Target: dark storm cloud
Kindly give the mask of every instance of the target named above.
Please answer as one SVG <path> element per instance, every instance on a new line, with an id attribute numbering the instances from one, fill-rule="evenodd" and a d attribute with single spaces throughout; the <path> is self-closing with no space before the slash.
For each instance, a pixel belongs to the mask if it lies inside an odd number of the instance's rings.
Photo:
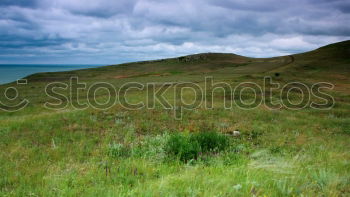
<path id="1" fill-rule="evenodd" d="M 34 39 L 36 38 L 20 37 L 16 37 L 9 35 L 5 35 L 7 36 L 1 36 L 0 39 L 0 48 L 5 49 L 7 48 L 12 49 L 17 49 L 33 47 L 43 47 L 58 46 L 65 42 L 69 42 L 72 41 L 68 39 L 56 38 L 51 38 L 45 37 Z"/>
<path id="2" fill-rule="evenodd" d="M 311 0 L 310 3 L 317 4 L 319 6 L 326 8 L 330 8 L 330 7 L 338 10 L 345 13 L 349 13 L 350 11 L 350 1 L 346 0 Z"/>
<path id="3" fill-rule="evenodd" d="M 37 5 L 37 1 L 33 0 L 1 0 L 0 2 L 0 6 L 13 6 L 30 7 L 36 7 Z"/>
<path id="4" fill-rule="evenodd" d="M 17 61 L 38 61 L 44 63 L 57 62 L 61 61 L 69 63 L 117 63 L 123 61 L 160 58 L 202 52 L 230 52 L 250 56 L 266 56 L 281 55 L 309 50 L 333 42 L 349 39 L 350 35 L 350 4 L 348 0 L 263 0 L 156 0 L 120 0 L 116 1 L 104 0 L 0 0 L 0 62 Z"/>

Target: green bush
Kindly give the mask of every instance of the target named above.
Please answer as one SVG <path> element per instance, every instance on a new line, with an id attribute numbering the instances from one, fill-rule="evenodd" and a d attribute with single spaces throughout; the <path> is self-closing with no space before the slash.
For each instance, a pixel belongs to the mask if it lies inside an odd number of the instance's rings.
<path id="1" fill-rule="evenodd" d="M 220 134 L 216 132 L 200 132 L 202 133 L 197 133 L 192 135 L 191 137 L 191 141 L 195 141 L 198 142 L 201 148 L 201 152 L 205 153 L 206 152 L 217 152 L 222 151 L 227 148 L 228 144 L 229 144 L 228 137 L 224 135 Z"/>
<path id="2" fill-rule="evenodd" d="M 178 157 L 180 160 L 186 162 L 192 159 L 197 159 L 201 149 L 200 148 L 199 144 L 195 141 L 191 142 L 189 137 L 181 134 L 175 134 L 171 135 L 167 142 L 165 146 L 166 153 L 169 155 Z"/>
<path id="3" fill-rule="evenodd" d="M 228 147 L 229 143 L 228 137 L 224 135 L 214 132 L 203 132 L 199 133 L 186 135 L 177 133 L 170 136 L 165 146 L 165 150 L 168 155 L 178 157 L 182 161 L 186 162 L 193 159 L 198 159 L 199 155 L 211 152 L 219 152 L 224 150 Z"/>

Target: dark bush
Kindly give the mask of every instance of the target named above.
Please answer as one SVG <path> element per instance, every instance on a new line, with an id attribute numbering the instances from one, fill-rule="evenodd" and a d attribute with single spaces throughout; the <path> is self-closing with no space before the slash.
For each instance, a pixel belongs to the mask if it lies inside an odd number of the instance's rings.
<path id="1" fill-rule="evenodd" d="M 218 152 L 224 150 L 228 145 L 228 137 L 224 135 L 214 132 L 200 132 L 202 133 L 193 134 L 191 137 L 191 141 L 196 141 L 200 145 L 201 151 L 201 152 L 205 153 L 206 152 Z"/>
<path id="2" fill-rule="evenodd" d="M 175 134 L 171 135 L 165 146 L 165 150 L 168 155 L 176 156 L 177 157 L 182 161 L 186 162 L 192 159 L 197 159 L 200 152 L 200 147 L 198 143 L 196 142 L 191 142 L 189 137 L 181 134 Z"/>
<path id="3" fill-rule="evenodd" d="M 188 135 L 180 134 L 175 134 L 171 135 L 167 142 L 165 146 L 165 150 L 168 155 L 178 157 L 182 161 L 186 162 L 192 159 L 197 159 L 201 153 L 204 154 L 210 152 L 218 152 L 222 151 L 228 147 L 229 143 L 228 137 L 224 135 L 214 132 L 202 132 L 200 133 L 192 134 Z"/>

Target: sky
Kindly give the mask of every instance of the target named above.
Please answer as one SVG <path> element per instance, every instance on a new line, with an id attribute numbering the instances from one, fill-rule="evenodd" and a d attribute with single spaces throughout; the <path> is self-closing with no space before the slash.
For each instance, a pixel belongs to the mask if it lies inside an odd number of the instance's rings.
<path id="1" fill-rule="evenodd" d="M 27 64 L 64 64 L 114 64 L 126 62 L 157 59 L 197 53 L 210 52 L 235 53 L 241 55 L 253 57 L 269 57 L 297 53 L 312 50 L 327 44 L 350 39 L 350 0 L 344 0 L 173 0 L 24 0 L 0 0 L 0 63 Z"/>

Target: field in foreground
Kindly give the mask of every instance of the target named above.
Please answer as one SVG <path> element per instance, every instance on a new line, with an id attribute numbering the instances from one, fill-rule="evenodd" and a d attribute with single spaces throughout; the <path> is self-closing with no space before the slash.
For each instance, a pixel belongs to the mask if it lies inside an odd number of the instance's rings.
<path id="1" fill-rule="evenodd" d="M 350 184 L 350 41 L 327 46 L 308 53 L 282 57 L 262 59 L 248 58 L 231 54 L 202 54 L 171 59 L 126 64 L 86 70 L 57 73 L 40 73 L 28 77 L 28 86 L 8 84 L 0 87 L 2 96 L 7 87 L 16 86 L 21 98 L 26 98 L 31 102 L 26 109 L 15 112 L 0 111 L 0 196 L 7 196 L 350 196 Z M 237 106 L 238 99 L 231 90 L 223 89 L 216 90 L 213 95 L 213 109 L 206 109 L 205 104 L 191 110 L 184 110 L 181 120 L 175 120 L 174 111 L 165 109 L 157 103 L 154 109 L 127 110 L 119 104 L 104 110 L 89 108 L 82 110 L 74 109 L 71 105 L 61 110 L 50 110 L 43 107 L 44 103 L 58 101 L 45 95 L 45 87 L 50 82 L 68 83 L 71 76 L 76 76 L 89 87 L 94 83 L 102 81 L 111 83 L 118 88 L 128 82 L 137 82 L 143 84 L 154 82 L 158 87 L 167 82 L 177 83 L 184 82 L 193 82 L 204 89 L 206 76 L 212 77 L 215 82 L 224 82 L 234 87 L 243 82 L 253 82 L 262 86 L 265 76 L 271 76 L 273 82 L 283 85 L 293 81 L 301 82 L 310 87 L 317 82 L 328 82 L 336 85 L 333 89 L 324 91 L 335 99 L 331 109 L 314 109 L 308 106 L 299 110 L 292 110 L 285 107 L 272 110 L 263 104 L 249 110 L 242 109 Z M 128 99 L 133 102 L 148 100 L 146 91 L 129 91 Z M 86 103 L 90 96 L 86 90 L 80 90 L 77 100 L 81 103 Z M 287 98 L 278 96 L 281 88 L 272 90 L 276 102 L 286 102 Z M 301 92 L 291 91 L 291 100 L 297 102 L 302 98 Z M 242 95 L 246 102 L 252 101 L 252 92 L 243 90 Z M 172 87 L 164 95 L 175 105 Z M 99 91 L 97 99 L 101 102 L 105 101 L 107 96 L 104 91 Z M 193 97 L 193 91 L 184 91 L 184 99 L 190 101 Z M 234 104 L 230 109 L 224 109 L 224 99 Z M 242 134 L 236 137 L 229 134 L 236 129 Z M 69 89 L 61 89 L 61 94 L 66 96 L 70 93 Z M 267 100 L 263 96 L 271 92 L 265 91 L 257 97 Z M 320 102 L 317 97 L 312 97 L 311 101 Z M 1 101 L 6 102 L 3 95 Z"/>

